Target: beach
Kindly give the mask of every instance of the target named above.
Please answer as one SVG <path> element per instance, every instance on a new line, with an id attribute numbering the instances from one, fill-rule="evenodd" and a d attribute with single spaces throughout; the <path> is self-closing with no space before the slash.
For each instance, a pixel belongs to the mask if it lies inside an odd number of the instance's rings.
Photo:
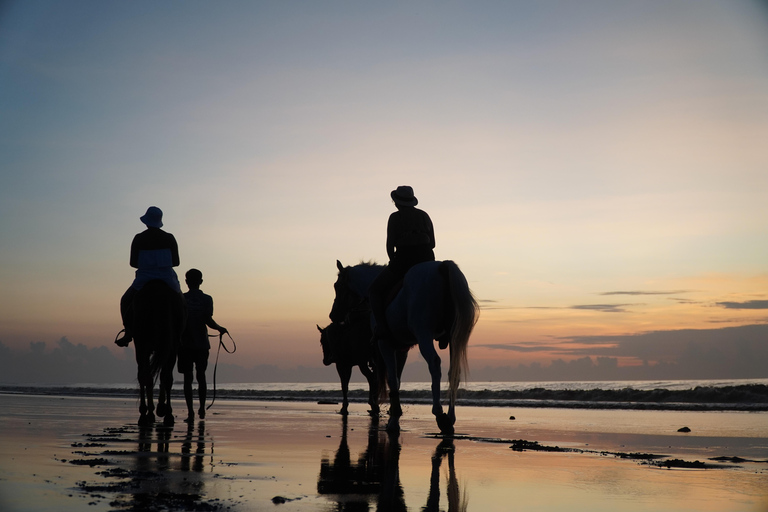
<path id="1" fill-rule="evenodd" d="M 603 511 L 768 511 L 768 413 L 735 411 L 672 411 L 482 407 L 458 407 L 454 439 L 440 438 L 428 405 L 406 405 L 399 435 L 390 436 L 383 430 L 387 417 L 370 419 L 365 404 L 352 403 L 347 419 L 338 414 L 340 404 L 291 401 L 217 400 L 205 418 L 187 426 L 181 400 L 174 401 L 176 426 L 139 429 L 136 398 L 97 396 L 62 396 L 4 393 L 0 413 L 0 511 L 83 510 L 223 510 L 330 511 L 334 510 Z"/>

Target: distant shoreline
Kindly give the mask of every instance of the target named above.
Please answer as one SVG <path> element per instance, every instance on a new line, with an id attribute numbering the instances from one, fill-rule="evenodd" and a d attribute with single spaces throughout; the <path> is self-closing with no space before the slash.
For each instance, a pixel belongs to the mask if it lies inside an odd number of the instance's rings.
<path id="1" fill-rule="evenodd" d="M 513 390 L 497 389 L 460 390 L 458 404 L 484 407 L 529 408 L 618 409 L 642 410 L 707 411 L 738 411 L 753 412 L 768 411 L 768 384 L 745 384 L 730 386 L 697 386 L 687 389 L 666 389 L 640 390 L 631 388 L 615 389 L 547 389 L 540 387 Z M 330 382 L 326 389 L 300 389 L 300 384 L 285 385 L 273 384 L 271 389 L 217 389 L 216 399 L 297 402 L 340 402 L 342 398 L 341 391 Z M 122 387 L 92 386 L 54 386 L 0 385 L 0 394 L 18 394 L 58 396 L 137 397 L 137 388 L 126 385 Z M 428 389 L 401 390 L 401 397 L 404 403 L 419 404 L 432 403 Z M 367 403 L 367 391 L 363 389 L 354 389 L 349 392 L 350 402 Z M 179 386 L 174 386 L 173 399 L 183 399 L 183 394 Z M 209 400 L 213 398 L 213 392 L 209 389 Z"/>

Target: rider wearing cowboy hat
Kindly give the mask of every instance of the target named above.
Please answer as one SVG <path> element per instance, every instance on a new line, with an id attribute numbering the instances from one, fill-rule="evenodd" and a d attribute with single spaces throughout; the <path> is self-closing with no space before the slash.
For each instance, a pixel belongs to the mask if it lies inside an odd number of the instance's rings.
<path id="1" fill-rule="evenodd" d="M 415 208 L 418 203 L 411 186 L 400 186 L 391 192 L 391 197 L 398 210 L 390 215 L 388 222 L 386 248 L 389 259 L 389 263 L 371 285 L 369 291 L 370 306 L 376 322 L 375 338 L 380 339 L 392 338 L 386 322 L 386 297 L 394 285 L 402 279 L 410 268 L 419 263 L 427 261 L 434 261 L 435 236 L 432 222 L 428 214 L 422 210 Z"/>

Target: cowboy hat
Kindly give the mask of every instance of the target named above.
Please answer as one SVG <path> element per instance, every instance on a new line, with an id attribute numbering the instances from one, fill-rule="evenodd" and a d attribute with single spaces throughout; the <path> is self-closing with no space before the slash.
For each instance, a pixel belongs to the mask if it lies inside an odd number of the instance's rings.
<path id="1" fill-rule="evenodd" d="M 418 200 L 414 195 L 412 187 L 408 186 L 398 186 L 397 189 L 391 192 L 391 197 L 395 204 L 401 206 L 415 206 L 418 204 Z"/>

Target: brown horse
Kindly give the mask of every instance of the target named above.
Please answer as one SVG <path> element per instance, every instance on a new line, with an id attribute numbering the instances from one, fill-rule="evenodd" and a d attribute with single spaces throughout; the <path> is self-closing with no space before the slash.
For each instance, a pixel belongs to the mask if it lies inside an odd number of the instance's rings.
<path id="1" fill-rule="evenodd" d="M 170 397 L 177 351 L 184 325 L 184 308 L 182 296 L 159 280 L 153 280 L 144 285 L 142 289 L 137 292 L 133 302 L 133 325 L 140 394 L 140 414 L 139 425 L 145 426 L 154 424 L 155 418 L 155 410 L 153 392 L 154 384 L 159 375 L 160 389 L 157 411 L 158 416 L 164 417 L 164 425 L 171 426 L 175 423 L 170 402 Z"/>
<path id="2" fill-rule="evenodd" d="M 343 403 L 340 414 L 348 415 L 348 387 L 353 367 L 357 366 L 368 382 L 369 386 L 369 397 L 370 413 L 373 417 L 379 414 L 378 394 L 377 359 L 378 351 L 371 343 L 370 315 L 366 314 L 342 323 L 331 323 L 326 328 L 316 327 L 322 335 L 320 339 L 323 352 L 323 362 L 326 367 L 335 363 L 342 387 Z"/>
<path id="3" fill-rule="evenodd" d="M 429 367 L 433 402 L 432 411 L 442 434 L 452 435 L 454 431 L 456 398 L 462 374 L 467 365 L 467 348 L 469 339 L 478 317 L 479 308 L 464 275 L 452 260 L 440 262 L 425 262 L 414 266 L 405 275 L 402 287 L 386 310 L 386 318 L 393 335 L 391 340 L 379 340 L 379 347 L 386 371 L 385 385 L 389 386 L 390 406 L 390 419 L 387 426 L 388 431 L 398 431 L 402 410 L 399 395 L 401 375 L 410 347 L 417 346 Z M 334 285 L 335 299 L 329 316 L 333 322 L 342 322 L 367 298 L 369 286 L 384 267 L 365 263 L 346 268 L 337 260 L 338 277 Z M 449 348 L 448 395 L 448 413 L 443 412 L 440 398 L 441 360 L 432 342 L 438 338 L 440 349 Z"/>

